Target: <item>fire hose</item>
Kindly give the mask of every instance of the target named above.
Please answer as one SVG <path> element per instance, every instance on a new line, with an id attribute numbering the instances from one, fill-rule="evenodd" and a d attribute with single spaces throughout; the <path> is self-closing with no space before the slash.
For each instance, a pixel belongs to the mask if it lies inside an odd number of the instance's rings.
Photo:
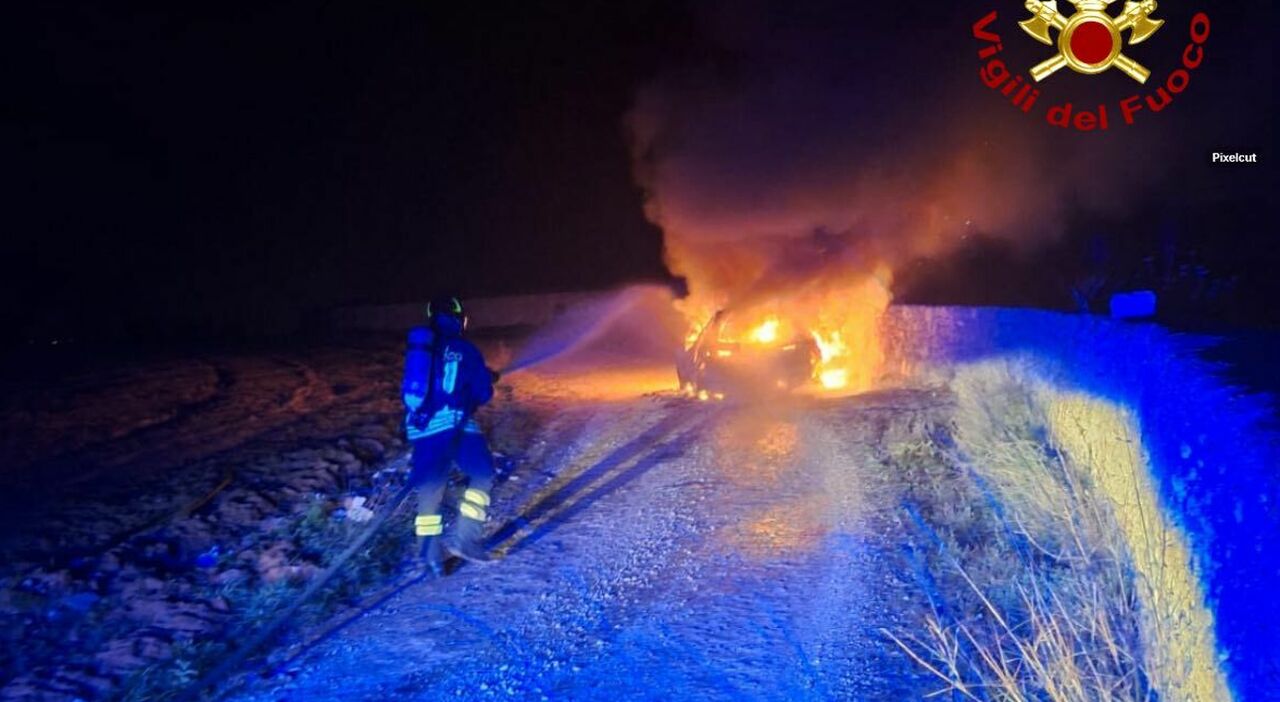
<path id="1" fill-rule="evenodd" d="M 197 697 L 237 671 L 248 657 L 270 639 L 284 624 L 288 622 L 309 599 L 329 582 L 346 564 L 349 559 L 363 547 L 398 510 L 415 486 L 409 481 L 386 503 L 386 509 L 369 523 L 364 530 L 331 564 L 321 575 L 311 581 L 299 596 L 275 618 L 262 627 L 243 645 L 186 689 L 184 697 Z M 469 408 L 458 423 L 447 453 L 446 462 L 456 455 L 468 423 L 474 414 L 476 408 Z M 502 375 L 536 364 L 541 359 L 520 363 L 516 363 L 500 371 L 489 369 L 492 381 L 496 383 Z M 424 577 L 425 573 L 392 589 L 392 594 Z M 222 693 L 215 689 L 213 699 L 217 699 Z"/>
<path id="2" fill-rule="evenodd" d="M 196 697 L 238 670 L 247 658 L 271 638 L 284 624 L 288 622 L 309 599 L 329 582 L 346 565 L 347 561 L 363 547 L 398 510 L 400 506 L 416 486 L 411 481 L 405 483 L 387 504 L 387 508 L 370 521 L 363 532 L 344 550 L 338 555 L 324 572 L 309 582 L 307 586 L 292 603 L 229 656 L 185 690 L 185 697 Z M 470 408 L 463 415 L 456 428 L 444 461 L 449 461 L 457 454 L 465 429 L 475 410 Z M 213 699 L 221 694 L 215 689 Z M 409 583 L 425 577 L 425 573 Z"/>

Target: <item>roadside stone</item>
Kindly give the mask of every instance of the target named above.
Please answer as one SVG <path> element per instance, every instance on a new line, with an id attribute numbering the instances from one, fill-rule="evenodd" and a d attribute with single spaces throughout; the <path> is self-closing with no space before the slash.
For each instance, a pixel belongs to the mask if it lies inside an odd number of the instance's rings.
<path id="1" fill-rule="evenodd" d="M 214 584 L 222 586 L 238 583 L 244 581 L 248 576 L 247 572 L 238 568 L 230 568 L 216 574 L 213 579 Z"/>

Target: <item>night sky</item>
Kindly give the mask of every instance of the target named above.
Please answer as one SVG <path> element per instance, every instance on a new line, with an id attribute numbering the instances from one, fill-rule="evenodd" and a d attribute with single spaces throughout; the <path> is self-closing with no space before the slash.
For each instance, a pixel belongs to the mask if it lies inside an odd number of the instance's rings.
<path id="1" fill-rule="evenodd" d="M 623 123 L 639 89 L 657 78 L 735 59 L 707 26 L 720 7 L 671 0 L 622 3 L 268 3 L 238 4 L 27 3 L 8 18 L 6 97 L 0 107 L 0 147 L 5 155 L 0 314 L 8 340 L 64 335 L 124 338 L 291 328 L 337 304 L 415 301 L 445 287 L 469 295 L 595 288 L 664 277 L 661 230 L 646 220 Z M 905 300 L 1061 305 L 1060 291 L 1035 290 L 1047 261 L 1096 256 L 1098 231 L 1133 233 L 1108 236 L 1107 255 L 1134 262 L 1149 254 L 1147 243 L 1174 236 L 1189 241 L 1266 316 L 1275 292 L 1274 203 L 1265 184 L 1273 150 L 1270 10 L 1261 2 L 1214 5 L 1213 59 L 1163 128 L 1160 145 L 1189 176 L 1163 180 L 1159 190 L 1120 214 L 1071 213 L 1065 236 L 1030 252 L 994 241 L 904 270 Z M 860 50 L 869 78 L 886 97 L 915 89 L 940 63 L 977 74 L 969 25 L 993 6 L 1007 7 L 1010 27 L 1022 3 L 980 3 L 938 12 L 822 2 L 774 4 L 771 11 L 883 26 Z M 1202 163 L 1212 148 L 1260 151 L 1265 165 L 1224 174 Z M 874 67 L 875 49 L 919 41 L 918 21 L 928 25 L 922 60 Z M 975 293 L 974 275 L 986 277 L 992 255 L 1010 263 L 1010 274 Z M 1170 6 L 1167 32 L 1182 35 L 1189 9 Z M 956 89 L 978 101 L 989 97 L 976 76 Z M 1229 244 L 1213 224 L 1220 219 L 1233 233 Z"/>

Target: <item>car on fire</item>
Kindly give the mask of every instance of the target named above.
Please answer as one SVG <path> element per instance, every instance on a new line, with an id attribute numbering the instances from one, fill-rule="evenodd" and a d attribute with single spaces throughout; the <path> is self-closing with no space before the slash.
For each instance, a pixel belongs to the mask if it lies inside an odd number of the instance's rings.
<path id="1" fill-rule="evenodd" d="M 742 329 L 729 311 L 721 310 L 699 331 L 693 342 L 677 359 L 677 373 L 681 388 L 705 396 L 722 396 L 744 392 L 789 391 L 811 381 L 821 357 L 820 350 L 811 334 L 782 324 L 775 316 Z"/>

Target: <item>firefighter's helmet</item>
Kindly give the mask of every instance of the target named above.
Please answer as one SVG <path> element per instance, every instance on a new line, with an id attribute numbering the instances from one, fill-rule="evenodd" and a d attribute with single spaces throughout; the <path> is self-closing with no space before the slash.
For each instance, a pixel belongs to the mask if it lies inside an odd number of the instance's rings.
<path id="1" fill-rule="evenodd" d="M 432 324 L 438 326 L 442 319 L 446 318 L 454 321 L 460 329 L 466 328 L 467 318 L 461 298 L 451 295 L 444 295 L 433 298 L 427 305 L 427 315 Z"/>

